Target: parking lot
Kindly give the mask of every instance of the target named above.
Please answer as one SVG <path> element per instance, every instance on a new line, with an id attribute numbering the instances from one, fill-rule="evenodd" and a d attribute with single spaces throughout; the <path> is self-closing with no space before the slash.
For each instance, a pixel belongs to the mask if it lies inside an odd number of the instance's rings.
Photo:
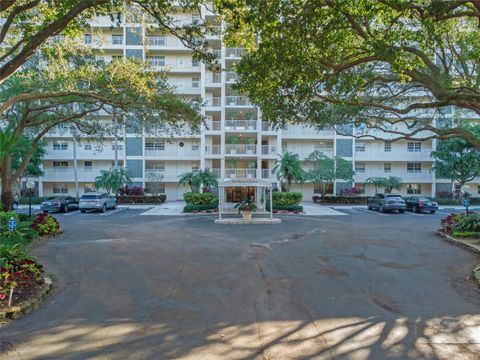
<path id="1" fill-rule="evenodd" d="M 480 297 L 467 278 L 479 258 L 464 250 L 449 244 L 434 235 L 440 219 L 451 211 L 444 208 L 437 214 L 381 213 L 360 208 L 336 208 L 343 216 L 280 215 L 283 223 L 276 225 L 215 225 L 213 215 L 165 216 L 144 216 L 149 207 L 130 207 L 99 213 L 81 214 L 77 211 L 56 215 L 65 231 L 60 237 L 47 240 L 35 249 L 35 253 L 55 279 L 57 288 L 54 296 L 36 311 L 2 328 L 3 357 L 11 359 L 135 359 L 172 358 L 191 359 L 390 359 L 477 359 L 480 348 Z"/>

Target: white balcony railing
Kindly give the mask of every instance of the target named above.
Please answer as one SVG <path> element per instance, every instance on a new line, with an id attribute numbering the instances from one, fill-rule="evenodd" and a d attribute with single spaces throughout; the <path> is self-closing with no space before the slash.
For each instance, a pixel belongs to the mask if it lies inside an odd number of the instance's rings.
<path id="1" fill-rule="evenodd" d="M 271 169 L 261 169 L 261 175 L 263 179 L 267 179 L 275 177 L 274 176 L 271 171 Z"/>
<path id="2" fill-rule="evenodd" d="M 266 122 L 262 122 L 262 131 L 276 131 L 274 130 L 272 125 Z"/>
<path id="3" fill-rule="evenodd" d="M 228 155 L 252 155 L 256 154 L 256 145 L 254 144 L 229 144 L 225 145 L 225 154 Z"/>
<path id="4" fill-rule="evenodd" d="M 225 130 L 229 131 L 230 130 L 256 130 L 256 120 L 226 120 L 225 123 Z"/>
<path id="5" fill-rule="evenodd" d="M 262 145 L 262 155 L 277 155 L 276 145 Z"/>
<path id="6" fill-rule="evenodd" d="M 236 72 L 228 71 L 226 73 L 226 81 L 229 82 L 236 82 L 238 79 L 238 74 Z"/>
<path id="7" fill-rule="evenodd" d="M 221 146 L 219 145 L 206 145 L 205 148 L 205 153 L 208 155 L 220 155 L 221 153 Z"/>
<path id="8" fill-rule="evenodd" d="M 299 125 L 286 125 L 282 132 L 282 136 L 287 137 L 316 138 L 319 136 L 334 136 L 334 129 L 320 129 L 313 127 L 306 127 Z"/>
<path id="9" fill-rule="evenodd" d="M 253 106 L 249 98 L 245 96 L 227 96 L 226 99 L 226 106 Z"/>
<path id="10" fill-rule="evenodd" d="M 211 121 L 207 123 L 207 131 L 220 131 L 221 129 L 221 122 L 219 121 Z"/>
<path id="11" fill-rule="evenodd" d="M 209 84 L 221 84 L 221 74 L 219 73 L 209 73 L 207 74 L 206 75 L 206 83 Z"/>
<path id="12" fill-rule="evenodd" d="M 190 148 L 182 148 L 174 149 L 176 148 L 171 149 L 167 148 L 164 150 L 159 150 L 145 149 L 145 156 L 168 157 L 198 157 L 200 156 L 200 152 L 199 148 L 193 150 L 190 146 Z"/>
<path id="13" fill-rule="evenodd" d="M 365 172 L 361 172 L 357 171 L 355 175 L 355 182 L 365 182 L 367 178 L 374 177 L 386 177 L 393 176 L 400 177 L 403 183 L 406 183 L 422 181 L 428 182 L 433 180 L 433 173 L 428 170 L 423 170 L 419 172 L 411 172 L 404 170 L 397 170 L 393 168 L 390 172 L 386 172 L 383 170 L 374 169 L 376 170 L 370 170 L 367 168 Z"/>
<path id="14" fill-rule="evenodd" d="M 213 173 L 213 175 L 214 173 L 216 177 L 219 178 L 221 177 L 221 169 L 219 168 L 212 168 L 210 169 Z"/>
<path id="15" fill-rule="evenodd" d="M 256 178 L 256 169 L 246 169 L 230 168 L 225 170 L 225 178 Z"/>
<path id="16" fill-rule="evenodd" d="M 221 97 L 213 97 L 209 98 L 206 98 L 205 102 L 205 106 L 208 107 L 220 107 L 221 105 Z"/>

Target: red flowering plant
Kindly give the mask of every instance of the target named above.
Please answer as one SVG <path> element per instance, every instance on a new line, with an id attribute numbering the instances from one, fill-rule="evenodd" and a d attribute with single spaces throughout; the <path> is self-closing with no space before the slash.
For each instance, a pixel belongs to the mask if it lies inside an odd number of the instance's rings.
<path id="1" fill-rule="evenodd" d="M 53 235 L 57 234 L 61 232 L 60 226 L 57 220 L 52 216 L 46 213 L 42 213 L 37 215 L 34 221 L 32 222 L 31 226 L 38 234 L 42 236 L 49 235 Z"/>
<path id="2" fill-rule="evenodd" d="M 476 218 L 478 214 L 471 212 L 470 211 L 468 216 L 466 213 L 459 214 L 455 214 L 453 213 L 444 218 L 441 219 L 441 225 L 444 232 L 451 234 L 453 231 L 458 230 L 465 230 L 463 229 L 462 229 L 463 223 L 467 222 L 472 218 Z M 473 215 L 470 218 L 469 215 Z"/>

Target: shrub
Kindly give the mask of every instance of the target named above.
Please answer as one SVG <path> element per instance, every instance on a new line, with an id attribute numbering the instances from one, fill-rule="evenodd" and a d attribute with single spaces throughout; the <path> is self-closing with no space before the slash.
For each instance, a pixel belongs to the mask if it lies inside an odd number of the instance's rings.
<path id="1" fill-rule="evenodd" d="M 274 212 L 277 211 L 285 211 L 298 213 L 299 212 L 303 212 L 303 207 L 300 205 L 289 205 L 287 206 L 278 206 L 274 207 Z M 267 210 L 269 211 L 269 207 Z"/>
<path id="2" fill-rule="evenodd" d="M 212 193 L 209 192 L 203 193 L 187 192 L 183 194 L 183 196 L 184 200 L 187 205 L 213 205 L 218 206 L 218 202 L 219 202 L 218 198 Z"/>
<path id="3" fill-rule="evenodd" d="M 216 211 L 218 207 L 218 205 L 212 204 L 203 204 L 199 205 L 186 205 L 183 210 L 183 212 L 188 213 L 204 211 L 213 210 L 211 211 Z"/>
<path id="4" fill-rule="evenodd" d="M 160 195 L 152 196 L 128 196 L 124 195 L 118 196 L 116 197 L 119 204 L 160 204 L 165 202 L 166 201 L 166 197 L 165 193 Z"/>
<path id="5" fill-rule="evenodd" d="M 436 194 L 436 198 L 441 199 L 449 199 L 453 198 L 454 194 L 452 192 L 448 191 L 437 191 Z"/>
<path id="6" fill-rule="evenodd" d="M 42 236 L 49 235 L 54 235 L 60 233 L 60 226 L 57 220 L 52 216 L 46 213 L 42 213 L 37 215 L 35 219 L 32 223 L 31 226 L 38 234 Z"/>
<path id="7" fill-rule="evenodd" d="M 32 200 L 32 204 L 40 204 L 48 198 L 49 197 L 32 197 L 31 202 Z M 19 198 L 19 204 L 28 205 L 30 201 L 30 198 L 28 197 L 23 196 Z"/>
<path id="8" fill-rule="evenodd" d="M 18 223 L 19 222 L 19 218 L 18 214 L 12 211 L 7 211 L 9 212 L 0 212 L 0 233 L 5 233 L 3 232 L 8 231 L 8 223 L 11 218 L 14 218 L 17 222 Z"/>
<path id="9" fill-rule="evenodd" d="M 298 192 L 273 192 L 272 194 L 273 208 L 275 209 L 280 206 L 288 206 L 299 205 L 301 202 L 303 197 L 302 193 Z"/>
<path id="10" fill-rule="evenodd" d="M 144 196 L 144 190 L 142 187 L 138 186 L 131 186 L 125 185 L 124 187 L 119 189 L 118 192 L 120 195 L 133 196 Z"/>
<path id="11" fill-rule="evenodd" d="M 453 230 L 452 235 L 456 237 L 471 238 L 480 238 L 480 232 L 472 232 L 470 231 L 466 232 L 454 231 Z"/>
<path id="12" fill-rule="evenodd" d="M 480 214 L 476 213 L 471 213 L 467 216 L 464 212 L 463 214 L 451 214 L 441 220 L 441 225 L 444 231 L 448 233 L 459 232 L 480 232 Z"/>
<path id="13" fill-rule="evenodd" d="M 316 203 L 335 204 L 355 204 L 366 205 L 370 197 L 368 196 L 323 196 L 323 197 L 316 195 L 312 196 L 312 201 Z"/>

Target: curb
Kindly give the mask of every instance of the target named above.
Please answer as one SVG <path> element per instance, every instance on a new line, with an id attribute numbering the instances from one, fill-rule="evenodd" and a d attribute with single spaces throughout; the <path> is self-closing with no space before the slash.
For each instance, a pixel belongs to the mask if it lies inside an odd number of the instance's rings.
<path id="1" fill-rule="evenodd" d="M 455 245 L 463 248 L 467 250 L 476 254 L 480 254 L 480 249 L 474 246 L 472 246 L 461 241 L 449 235 L 442 232 L 442 231 L 438 230 L 436 234 L 441 237 L 445 240 Z M 477 287 L 480 287 L 480 265 L 478 265 L 472 270 L 473 280 L 474 282 Z"/>
<path id="2" fill-rule="evenodd" d="M 478 254 L 480 254 L 480 249 L 474 246 L 472 246 L 461 241 L 449 235 L 442 232 L 443 231 L 438 230 L 436 234 L 441 237 L 445 240 L 455 245 L 459 246 L 472 252 Z"/>
<path id="3" fill-rule="evenodd" d="M 29 301 L 22 303 L 18 306 L 13 306 L 9 309 L 4 311 L 0 311 L 0 321 L 15 319 L 23 315 L 28 313 L 36 308 L 41 305 L 53 289 L 53 282 L 51 278 L 47 276 L 44 277 L 45 283 L 35 298 Z"/>

